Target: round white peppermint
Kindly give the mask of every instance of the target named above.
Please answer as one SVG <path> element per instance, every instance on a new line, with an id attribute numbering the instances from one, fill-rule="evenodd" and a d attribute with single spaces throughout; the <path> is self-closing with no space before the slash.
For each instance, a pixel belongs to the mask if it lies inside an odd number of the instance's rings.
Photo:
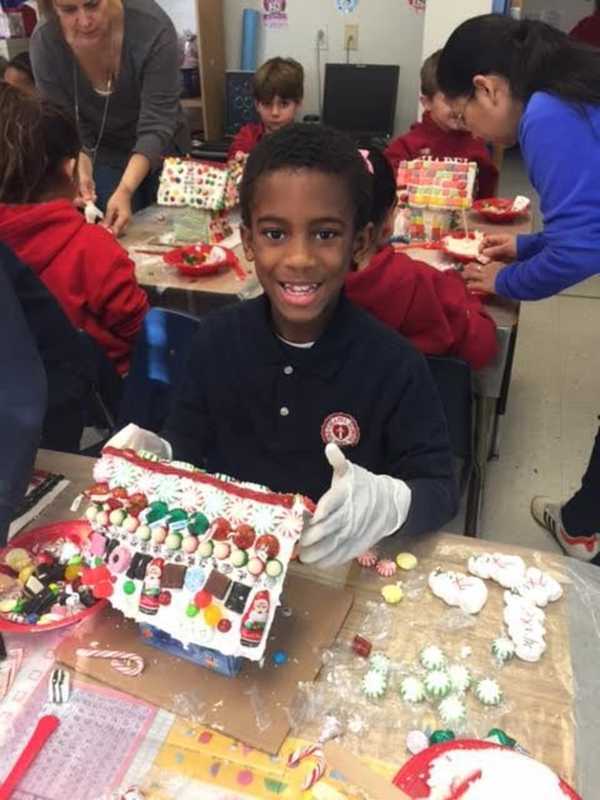
<path id="1" fill-rule="evenodd" d="M 374 670 L 370 670 L 365 675 L 362 680 L 361 688 L 364 695 L 369 699 L 378 699 L 384 696 L 387 689 L 387 678 L 383 672 Z"/>
<path id="2" fill-rule="evenodd" d="M 402 679 L 399 689 L 400 695 L 405 702 L 414 704 L 422 702 L 425 698 L 425 688 L 423 682 L 418 678 L 410 676 Z"/>
<path id="3" fill-rule="evenodd" d="M 446 724 L 451 726 L 464 722 L 466 718 L 466 708 L 465 704 L 460 698 L 455 695 L 450 695 L 441 701 L 438 708 L 439 714 L 442 721 Z"/>
<path id="4" fill-rule="evenodd" d="M 424 680 L 425 691 L 430 698 L 435 699 L 441 699 L 447 696 L 451 690 L 451 685 L 448 673 L 444 670 L 431 670 L 426 676 Z"/>
<path id="5" fill-rule="evenodd" d="M 472 678 L 470 670 L 465 666 L 458 664 L 453 664 L 448 669 L 448 673 L 450 680 L 452 691 L 461 694 L 467 692 L 472 682 Z"/>
<path id="6" fill-rule="evenodd" d="M 515 645 L 513 641 L 506 637 L 499 637 L 492 642 L 491 651 L 495 658 L 500 662 L 504 663 L 511 659 L 515 654 Z"/>
<path id="7" fill-rule="evenodd" d="M 428 670 L 438 670 L 444 667 L 447 663 L 447 659 L 443 651 L 439 647 L 432 645 L 421 650 L 419 657 L 421 663 L 424 668 Z"/>
<path id="8" fill-rule="evenodd" d="M 492 706 L 498 706 L 502 701 L 503 697 L 503 693 L 497 681 L 487 678 L 479 681 L 475 684 L 474 691 L 476 697 L 483 705 Z"/>
<path id="9" fill-rule="evenodd" d="M 369 669 L 375 671 L 380 672 L 387 676 L 390 669 L 391 662 L 388 656 L 380 652 L 374 652 L 369 659 Z"/>

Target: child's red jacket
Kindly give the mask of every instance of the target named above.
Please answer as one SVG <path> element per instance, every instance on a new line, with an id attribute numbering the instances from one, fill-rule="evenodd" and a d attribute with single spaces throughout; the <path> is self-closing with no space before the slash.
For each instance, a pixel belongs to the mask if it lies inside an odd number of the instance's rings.
<path id="1" fill-rule="evenodd" d="M 28 266 L 33 270 L 56 298 L 75 327 L 84 330 L 98 342 L 120 373 L 127 373 L 130 353 L 148 307 L 147 297 L 136 281 L 134 264 L 112 234 L 100 226 L 87 224 L 82 214 L 67 200 L 62 200 L 26 205 L 0 204 L 0 239 Z"/>
<path id="2" fill-rule="evenodd" d="M 228 159 L 234 158 L 237 152 L 250 153 L 262 138 L 265 132 L 264 124 L 260 123 L 248 123 L 240 129 L 234 138 L 228 152 Z"/>
<path id="3" fill-rule="evenodd" d="M 496 325 L 484 310 L 480 298 L 468 292 L 461 276 L 453 270 L 442 272 L 403 253 L 396 253 L 391 246 L 387 246 L 375 255 L 364 269 L 348 273 L 346 280 L 346 294 L 350 300 L 405 337 L 422 353 L 434 355 L 452 355 L 465 360 L 476 370 L 486 366 L 497 353 Z"/>

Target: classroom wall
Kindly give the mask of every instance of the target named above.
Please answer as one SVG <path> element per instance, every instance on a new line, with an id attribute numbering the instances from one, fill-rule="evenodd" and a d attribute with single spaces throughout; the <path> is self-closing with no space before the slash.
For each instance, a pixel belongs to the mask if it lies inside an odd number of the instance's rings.
<path id="1" fill-rule="evenodd" d="M 316 33 L 321 26 L 328 26 L 329 49 L 321 52 L 321 78 L 325 61 L 340 62 L 347 60 L 343 46 L 343 32 L 345 23 L 359 25 L 359 50 L 350 52 L 350 62 L 363 63 L 400 64 L 400 74 L 395 128 L 402 132 L 414 121 L 416 113 L 415 95 L 421 60 L 424 14 L 413 9 L 408 0 L 359 0 L 357 11 L 348 15 L 338 13 L 334 0 L 288 0 L 287 7 L 289 23 L 287 27 L 276 30 L 261 27 L 258 54 L 259 63 L 275 55 L 289 56 L 301 61 L 306 71 L 304 113 L 318 113 L 319 106 L 316 58 Z M 241 22 L 243 8 L 262 9 L 261 0 L 224 0 L 227 68 L 232 69 L 240 68 Z M 178 30 L 196 27 L 192 0 L 158 0 L 173 19 Z"/>
<path id="2" fill-rule="evenodd" d="M 442 48 L 452 32 L 460 23 L 474 16 L 490 13 L 492 9 L 492 0 L 460 0 L 460 2 L 449 2 L 449 0 L 427 0 L 424 23 L 422 57 L 426 58 L 438 49 Z"/>
<path id="3" fill-rule="evenodd" d="M 523 0 L 523 12 L 525 16 L 544 20 L 559 27 L 566 32 L 570 31 L 579 20 L 593 13 L 594 7 L 592 0 Z"/>

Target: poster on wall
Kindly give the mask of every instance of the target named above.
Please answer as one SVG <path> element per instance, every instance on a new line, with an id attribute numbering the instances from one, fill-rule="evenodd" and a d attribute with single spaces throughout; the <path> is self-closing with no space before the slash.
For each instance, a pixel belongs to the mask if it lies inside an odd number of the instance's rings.
<path id="1" fill-rule="evenodd" d="M 287 0 L 263 0 L 263 22 L 265 27 L 273 29 L 287 27 L 288 19 L 286 10 L 287 4 Z"/>
<path id="2" fill-rule="evenodd" d="M 358 5 L 358 0 L 336 0 L 336 5 L 338 12 L 342 13 L 347 14 L 351 13 L 355 11 Z"/>
<path id="3" fill-rule="evenodd" d="M 417 12 L 424 12 L 426 7 L 426 0 L 408 0 L 408 4 Z"/>

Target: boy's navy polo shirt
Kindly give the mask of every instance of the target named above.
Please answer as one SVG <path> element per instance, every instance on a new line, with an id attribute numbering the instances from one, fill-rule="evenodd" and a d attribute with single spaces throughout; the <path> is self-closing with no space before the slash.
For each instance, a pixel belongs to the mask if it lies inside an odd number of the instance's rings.
<path id="1" fill-rule="evenodd" d="M 323 434 L 340 418 L 348 420 L 357 443 L 343 448 L 347 458 L 377 474 L 386 474 L 406 480 L 412 491 L 411 511 L 403 530 L 414 533 L 437 529 L 455 514 L 457 499 L 450 448 L 441 404 L 425 360 L 406 340 L 351 304 L 343 295 L 326 330 L 310 350 L 284 345 L 273 332 L 268 299 L 262 297 L 231 306 L 207 316 L 192 343 L 188 367 L 163 434 L 173 447 L 173 457 L 200 465 L 212 472 L 224 473 L 241 480 L 263 484 L 277 491 L 302 493 L 317 501 L 330 486 L 332 470 L 325 457 Z"/>

